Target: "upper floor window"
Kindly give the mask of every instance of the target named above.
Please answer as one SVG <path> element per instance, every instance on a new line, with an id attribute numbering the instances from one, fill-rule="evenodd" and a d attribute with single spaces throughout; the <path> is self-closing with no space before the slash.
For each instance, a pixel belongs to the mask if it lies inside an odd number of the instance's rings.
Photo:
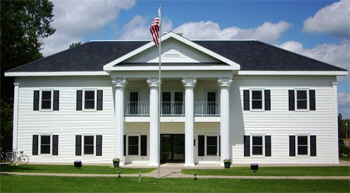
<path id="1" fill-rule="evenodd" d="M 33 96 L 33 110 L 36 111 L 42 110 L 45 111 L 58 111 L 59 109 L 59 91 L 57 90 L 35 90 Z"/>
<path id="2" fill-rule="evenodd" d="M 180 115 L 184 113 L 183 94 L 183 92 L 171 92 L 165 91 L 167 92 L 162 92 L 162 103 L 161 108 L 162 106 L 161 113 L 164 115 Z"/>
<path id="3" fill-rule="evenodd" d="M 308 110 L 312 111 L 316 110 L 316 103 L 315 90 L 301 89 L 296 89 L 294 90 L 289 90 L 288 94 L 289 100 L 289 110 L 292 111 L 299 110 L 303 111 L 304 110 Z"/>
<path id="4" fill-rule="evenodd" d="M 270 90 L 258 89 L 252 89 L 248 90 L 244 90 L 243 93 L 243 106 L 245 111 L 260 111 L 267 111 L 271 110 L 271 103 L 270 94 Z"/>
<path id="5" fill-rule="evenodd" d="M 76 110 L 103 110 L 103 90 L 77 90 L 76 105 Z"/>

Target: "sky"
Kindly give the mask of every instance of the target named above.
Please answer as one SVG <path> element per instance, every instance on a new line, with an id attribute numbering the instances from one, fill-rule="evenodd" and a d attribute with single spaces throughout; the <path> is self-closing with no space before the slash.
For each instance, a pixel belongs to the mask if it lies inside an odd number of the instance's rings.
<path id="1" fill-rule="evenodd" d="M 183 33 L 183 36 L 189 39 L 254 39 L 309 57 L 346 69 L 350 71 L 350 0 L 254 0 L 241 1 L 237 0 L 179 1 L 180 0 L 163 1 L 129 0 L 51 0 L 54 5 L 52 26 L 56 29 L 55 34 L 42 40 L 44 44 L 42 52 L 45 57 L 67 49 L 71 43 L 84 43 L 94 40 L 152 40 L 149 30 L 153 20 L 158 14 L 158 7 L 162 5 L 162 32 L 172 31 Z M 338 77 L 338 110 L 346 119 L 350 118 L 350 75 Z"/>

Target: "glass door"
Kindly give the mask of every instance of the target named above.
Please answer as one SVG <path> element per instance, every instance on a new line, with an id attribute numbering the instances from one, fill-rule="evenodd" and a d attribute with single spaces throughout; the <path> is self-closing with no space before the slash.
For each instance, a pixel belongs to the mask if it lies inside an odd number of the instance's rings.
<path id="1" fill-rule="evenodd" d="M 161 137 L 161 161 L 162 163 L 171 162 L 184 162 L 185 158 L 184 139 L 184 134 L 162 134 Z"/>

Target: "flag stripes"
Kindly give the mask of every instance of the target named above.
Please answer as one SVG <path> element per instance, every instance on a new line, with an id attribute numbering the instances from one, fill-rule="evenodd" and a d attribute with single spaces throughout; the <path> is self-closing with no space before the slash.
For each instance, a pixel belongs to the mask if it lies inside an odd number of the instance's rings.
<path id="1" fill-rule="evenodd" d="M 156 47 L 160 46 L 159 45 L 159 19 L 160 18 L 156 17 L 153 22 L 150 28 L 150 31 L 152 35 L 152 37 Z"/>

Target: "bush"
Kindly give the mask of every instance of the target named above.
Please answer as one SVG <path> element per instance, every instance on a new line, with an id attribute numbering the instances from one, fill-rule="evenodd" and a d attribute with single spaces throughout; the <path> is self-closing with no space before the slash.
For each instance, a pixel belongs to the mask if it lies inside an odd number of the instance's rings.
<path id="1" fill-rule="evenodd" d="M 339 156 L 346 156 L 344 155 L 349 156 L 350 150 L 350 148 L 346 146 L 346 145 L 341 143 L 340 145 L 339 143 Z"/>

